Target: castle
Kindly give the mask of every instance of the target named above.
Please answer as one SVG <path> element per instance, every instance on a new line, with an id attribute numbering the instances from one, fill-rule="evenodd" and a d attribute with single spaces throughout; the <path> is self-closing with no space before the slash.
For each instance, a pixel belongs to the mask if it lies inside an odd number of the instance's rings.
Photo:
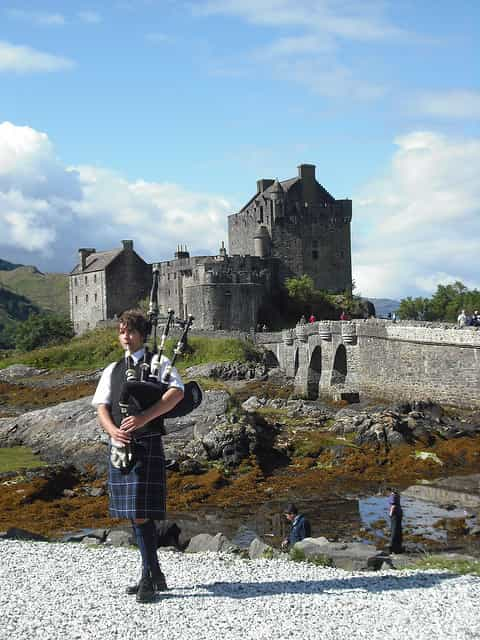
<path id="1" fill-rule="evenodd" d="M 316 288 L 333 292 L 350 291 L 352 286 L 350 228 L 352 209 L 352 200 L 337 200 L 315 179 L 315 165 L 303 164 L 298 167 L 298 176 L 282 182 L 271 179 L 258 179 L 256 192 L 240 211 L 228 217 L 229 255 L 223 242 L 217 256 L 191 256 L 185 247 L 179 246 L 172 260 L 159 262 L 159 303 L 161 313 L 172 307 L 180 318 L 194 314 L 196 329 L 232 329 L 247 330 L 257 325 L 265 307 L 287 278 L 311 275 Z M 71 272 L 69 288 L 71 317 L 76 334 L 80 334 L 101 322 L 113 318 L 148 295 L 152 279 L 152 268 L 134 251 L 132 240 L 125 240 L 119 250 L 99 252 L 92 248 L 79 248 L 79 262 Z"/>

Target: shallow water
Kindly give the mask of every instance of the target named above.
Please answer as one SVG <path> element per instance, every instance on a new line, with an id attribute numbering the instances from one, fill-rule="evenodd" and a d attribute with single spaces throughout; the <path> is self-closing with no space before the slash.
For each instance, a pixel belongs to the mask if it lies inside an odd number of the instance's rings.
<path id="1" fill-rule="evenodd" d="M 313 538 L 323 536 L 331 540 L 355 540 L 372 542 L 372 535 L 380 542 L 388 537 L 389 524 L 388 509 L 388 496 L 380 496 L 376 495 L 362 498 L 343 498 L 333 497 L 329 499 L 311 500 L 299 499 L 296 503 L 300 512 L 305 513 L 311 522 Z M 254 537 L 258 536 L 275 547 L 286 536 L 289 526 L 282 514 L 286 503 L 277 501 L 270 501 L 261 505 L 256 509 L 245 507 L 238 508 L 232 507 L 223 509 L 207 508 L 188 513 L 170 513 L 168 519 L 179 523 L 185 536 L 189 537 L 201 532 L 213 534 L 221 532 L 241 548 L 247 548 Z M 476 516 L 462 508 L 446 508 L 437 504 L 403 496 L 402 500 L 404 532 L 447 547 L 451 541 L 446 530 L 432 526 L 439 520 L 445 518 L 465 518 L 469 526 L 476 524 Z M 378 520 L 384 520 L 383 527 L 378 526 Z"/>

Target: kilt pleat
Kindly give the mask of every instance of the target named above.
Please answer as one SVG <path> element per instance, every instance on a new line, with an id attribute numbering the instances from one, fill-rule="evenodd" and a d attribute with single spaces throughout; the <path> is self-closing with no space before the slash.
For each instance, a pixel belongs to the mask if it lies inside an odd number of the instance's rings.
<path id="1" fill-rule="evenodd" d="M 166 518 L 166 478 L 165 459 L 161 434 L 146 434 L 135 441 L 135 448 L 137 460 L 129 474 L 123 474 L 109 462 L 108 484 L 109 492 L 109 510 L 111 517 L 133 519 L 150 518 L 157 520 L 162 520 Z"/>

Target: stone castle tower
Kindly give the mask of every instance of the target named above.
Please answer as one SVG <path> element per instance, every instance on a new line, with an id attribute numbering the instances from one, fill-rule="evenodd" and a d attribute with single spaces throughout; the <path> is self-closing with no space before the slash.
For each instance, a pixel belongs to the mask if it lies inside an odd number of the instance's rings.
<path id="1" fill-rule="evenodd" d="M 315 165 L 302 164 L 298 168 L 298 177 L 281 182 L 271 179 L 258 179 L 256 192 L 239 212 L 228 217 L 229 256 L 223 244 L 216 256 L 191 256 L 186 247 L 178 246 L 173 260 L 159 262 L 159 302 L 161 313 L 172 307 L 180 318 L 195 315 L 195 327 L 202 329 L 233 329 L 248 330 L 257 325 L 260 309 L 280 288 L 288 277 L 309 274 L 318 288 L 333 292 L 350 291 L 352 285 L 350 235 L 352 200 L 335 200 L 315 178 Z M 70 274 L 70 309 L 76 333 L 80 333 L 102 321 L 108 320 L 147 296 L 151 283 L 151 268 L 133 250 L 133 241 L 123 241 L 123 249 L 98 253 L 93 249 L 80 249 L 80 262 Z"/>
<path id="2" fill-rule="evenodd" d="M 314 165 L 303 164 L 298 167 L 298 177 L 281 182 L 271 179 L 258 180 L 256 193 L 238 213 L 229 216 L 228 225 L 230 254 L 248 255 L 277 258 L 280 264 L 279 278 L 282 284 L 288 277 L 298 277 L 304 274 L 311 275 L 316 288 L 336 292 L 351 290 L 352 283 L 351 260 L 350 225 L 352 214 L 352 200 L 335 200 L 316 179 Z"/>

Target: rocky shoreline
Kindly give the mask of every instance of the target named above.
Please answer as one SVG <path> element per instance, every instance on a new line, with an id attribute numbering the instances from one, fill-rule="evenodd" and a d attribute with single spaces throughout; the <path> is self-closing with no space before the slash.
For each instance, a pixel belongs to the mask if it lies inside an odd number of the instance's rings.
<path id="1" fill-rule="evenodd" d="M 380 492 L 390 483 L 403 489 L 427 480 L 432 494 L 434 487 L 432 482 L 443 483 L 448 476 L 471 473 L 477 470 L 480 456 L 480 420 L 478 414 L 459 411 L 423 401 L 388 404 L 377 401 L 345 406 L 292 398 L 292 388 L 276 369 L 236 363 L 228 366 L 212 365 L 189 372 L 193 376 L 212 376 L 212 388 L 205 390 L 205 400 L 197 411 L 181 419 L 167 421 L 166 451 L 170 460 L 169 485 L 169 511 L 229 510 L 234 505 L 250 509 L 274 498 L 279 504 L 288 498 L 302 501 L 311 494 L 325 502 L 333 496 L 364 495 Z M 105 479 L 108 440 L 98 426 L 88 396 L 0 419 L 0 447 L 28 446 L 50 465 L 47 469 L 7 475 L 2 478 L 4 495 L 0 505 L 0 530 L 16 526 L 52 536 L 62 531 L 92 527 L 110 529 L 118 524 L 108 518 Z M 35 389 L 75 388 L 82 394 L 80 383 L 94 384 L 99 372 L 63 377 L 17 365 L 1 372 L 0 378 L 7 385 Z M 463 524 L 469 547 L 478 545 L 476 529 Z M 190 536 L 206 532 L 187 525 Z M 475 499 L 475 489 L 465 484 L 467 493 Z M 332 543 L 349 544 L 334 535 Z M 369 539 L 369 531 L 361 533 L 363 542 Z M 351 542 L 360 533 L 353 528 Z M 478 503 L 469 506 L 476 513 Z M 412 537 L 412 548 L 419 542 Z"/>

